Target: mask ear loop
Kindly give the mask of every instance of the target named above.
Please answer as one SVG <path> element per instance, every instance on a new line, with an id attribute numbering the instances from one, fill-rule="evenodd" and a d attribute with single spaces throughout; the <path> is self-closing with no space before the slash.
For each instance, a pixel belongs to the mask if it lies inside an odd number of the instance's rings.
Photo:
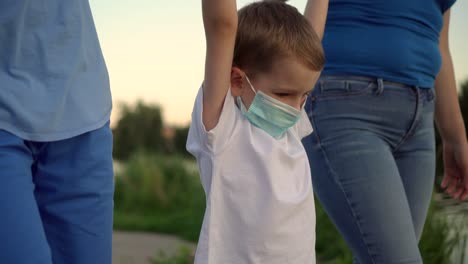
<path id="1" fill-rule="evenodd" d="M 301 107 L 301 111 L 303 109 L 305 109 L 305 105 L 306 105 L 308 98 L 309 97 L 306 97 Z"/>
<path id="2" fill-rule="evenodd" d="M 254 94 L 258 94 L 257 93 L 254 88 L 249 79 L 247 75 L 245 75 L 247 81 L 251 89 L 254 93 Z"/>

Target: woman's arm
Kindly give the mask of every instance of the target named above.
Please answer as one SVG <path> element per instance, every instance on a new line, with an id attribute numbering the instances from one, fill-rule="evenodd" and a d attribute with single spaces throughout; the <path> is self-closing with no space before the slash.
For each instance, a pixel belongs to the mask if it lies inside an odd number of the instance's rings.
<path id="1" fill-rule="evenodd" d="M 437 125 L 440 133 L 445 142 L 457 143 L 466 142 L 465 128 L 458 101 L 458 95 L 457 91 L 453 65 L 449 46 L 448 33 L 449 29 L 450 9 L 444 15 L 444 26 L 440 35 L 440 42 L 439 46 L 442 58 L 442 66 L 435 82 L 435 87 L 437 96 L 435 116 Z"/>
<path id="2" fill-rule="evenodd" d="M 206 38 L 206 48 L 205 73 L 203 89 L 203 122 L 206 130 L 210 130 L 217 125 L 222 109 L 225 97 L 229 88 L 235 40 L 237 28 L 237 9 L 235 0 L 202 0 L 203 19 Z"/>
<path id="3" fill-rule="evenodd" d="M 466 137 L 465 127 L 460 109 L 452 60 L 449 47 L 449 31 L 450 9 L 444 13 L 444 25 L 440 35 L 439 46 L 442 58 L 442 66 L 435 82 L 435 88 L 437 97 L 436 101 L 435 118 L 437 126 L 441 136 L 444 150 L 444 165 L 445 169 L 442 187 L 447 188 L 446 192 L 456 198 L 464 199 L 468 198 L 468 145 Z"/>

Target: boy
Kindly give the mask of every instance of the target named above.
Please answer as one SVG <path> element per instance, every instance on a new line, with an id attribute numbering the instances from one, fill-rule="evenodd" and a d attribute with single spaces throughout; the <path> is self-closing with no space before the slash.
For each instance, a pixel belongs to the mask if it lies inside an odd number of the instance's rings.
<path id="1" fill-rule="evenodd" d="M 206 193 L 207 205 L 195 260 L 197 264 L 289 263 L 294 264 L 315 264 L 315 215 L 309 163 L 300 139 L 313 131 L 303 108 L 306 99 L 319 76 L 319 72 L 324 64 L 324 56 L 320 41 L 310 24 L 316 23 L 318 32 L 323 32 L 324 16 L 313 17 L 313 13 L 326 12 L 322 1 L 309 2 L 307 8 L 310 23 L 293 7 L 281 1 L 266 1 L 251 3 L 237 13 L 235 0 L 203 0 L 203 14 L 207 45 L 205 79 L 196 99 L 187 144 L 187 148 L 197 159 L 203 186 Z"/>

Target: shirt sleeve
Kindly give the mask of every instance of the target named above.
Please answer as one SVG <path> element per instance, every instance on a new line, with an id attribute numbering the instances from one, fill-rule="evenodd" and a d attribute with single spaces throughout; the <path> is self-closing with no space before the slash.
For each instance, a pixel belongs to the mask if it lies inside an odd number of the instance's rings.
<path id="1" fill-rule="evenodd" d="M 201 151 L 207 151 L 215 154 L 221 152 L 228 144 L 236 131 L 235 128 L 239 120 L 239 114 L 233 97 L 229 88 L 226 95 L 220 117 L 216 126 L 207 132 L 202 119 L 203 113 L 203 89 L 200 88 L 197 96 L 192 114 L 192 120 L 187 141 L 187 150 L 191 153 L 196 156 L 194 152 Z"/>
<path id="2" fill-rule="evenodd" d="M 443 0 L 442 5 L 442 12 L 443 14 L 449 9 L 453 6 L 456 1 L 457 0 Z"/>

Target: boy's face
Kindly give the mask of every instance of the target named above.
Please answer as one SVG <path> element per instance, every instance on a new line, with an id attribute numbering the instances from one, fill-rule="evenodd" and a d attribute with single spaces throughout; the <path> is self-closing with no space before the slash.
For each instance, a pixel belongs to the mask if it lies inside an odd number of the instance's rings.
<path id="1" fill-rule="evenodd" d="M 268 95 L 299 110 L 301 109 L 308 95 L 312 90 L 321 72 L 311 70 L 305 66 L 296 59 L 289 57 L 275 61 L 270 72 L 257 75 L 253 77 L 247 75 L 255 91 L 259 90 Z M 246 108 L 249 108 L 255 95 L 245 77 L 245 73 L 238 69 L 233 69 L 233 76 L 239 71 L 239 82 L 233 81 L 231 86 L 233 96 L 240 96 Z"/>

